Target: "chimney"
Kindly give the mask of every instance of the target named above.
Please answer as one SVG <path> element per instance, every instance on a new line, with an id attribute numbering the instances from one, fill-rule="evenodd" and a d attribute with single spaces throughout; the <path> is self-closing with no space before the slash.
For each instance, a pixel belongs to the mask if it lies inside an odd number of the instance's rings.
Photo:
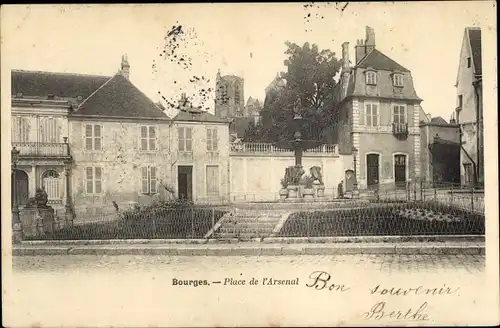
<path id="1" fill-rule="evenodd" d="M 375 34 L 374 29 L 368 26 L 366 26 L 366 38 L 365 43 L 366 49 L 366 53 L 368 53 L 374 49 L 375 47 Z"/>
<path id="2" fill-rule="evenodd" d="M 349 63 L 349 42 L 344 42 L 342 45 L 342 57 L 343 65 L 342 70 L 343 72 L 347 72 L 349 69 L 350 64 Z"/>
<path id="3" fill-rule="evenodd" d="M 130 65 L 128 62 L 127 55 L 125 54 L 123 55 L 122 56 L 121 67 L 121 71 L 120 71 L 123 76 L 127 79 L 129 79 L 130 69 Z"/>
<path id="4" fill-rule="evenodd" d="M 365 56 L 366 52 L 364 41 L 360 39 L 358 39 L 357 42 L 357 44 L 355 48 L 356 62 L 357 65 L 364 56 Z"/>

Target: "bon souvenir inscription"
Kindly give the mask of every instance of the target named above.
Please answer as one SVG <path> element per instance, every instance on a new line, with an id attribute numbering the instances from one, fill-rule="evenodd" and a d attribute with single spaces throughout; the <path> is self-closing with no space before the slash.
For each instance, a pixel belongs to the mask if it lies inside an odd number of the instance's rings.
<path id="1" fill-rule="evenodd" d="M 459 296 L 460 287 L 452 287 L 445 284 L 438 286 L 426 286 L 420 285 L 407 287 L 397 286 L 386 286 L 378 284 L 369 288 L 359 288 L 337 281 L 333 275 L 325 271 L 314 271 L 304 280 L 299 277 L 292 278 L 288 277 L 257 277 L 245 278 L 242 273 L 236 277 L 225 277 L 220 280 L 211 281 L 202 279 L 185 279 L 173 278 L 172 285 L 180 287 L 205 287 L 216 285 L 227 287 L 258 286 L 269 286 L 292 287 L 304 286 L 312 291 L 319 292 L 331 292 L 334 294 L 340 294 L 352 292 L 361 293 L 367 293 L 365 294 L 375 301 L 370 308 L 359 315 L 366 320 L 382 321 L 386 320 L 411 321 L 430 321 L 432 320 L 428 311 L 430 307 L 429 300 L 436 297 Z M 407 304 L 409 303 L 393 300 L 412 297 L 418 297 L 418 302 L 412 302 L 408 305 L 401 306 L 401 303 Z"/>

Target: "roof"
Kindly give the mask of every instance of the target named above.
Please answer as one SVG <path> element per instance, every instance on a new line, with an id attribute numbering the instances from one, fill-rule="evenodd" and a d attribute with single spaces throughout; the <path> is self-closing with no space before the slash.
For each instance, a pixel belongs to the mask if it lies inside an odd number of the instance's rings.
<path id="1" fill-rule="evenodd" d="M 467 28 L 470 42 L 472 56 L 474 68 L 475 70 L 475 74 L 481 75 L 482 73 L 482 66 L 481 43 L 481 32 L 480 28 Z"/>
<path id="2" fill-rule="evenodd" d="M 447 121 L 440 116 L 436 117 L 431 118 L 431 123 L 442 124 L 447 125 L 445 124 L 450 124 Z"/>
<path id="3" fill-rule="evenodd" d="M 16 95 L 22 93 L 24 97 L 28 97 L 47 98 L 48 94 L 53 94 L 57 98 L 72 98 L 77 99 L 79 95 L 82 100 L 86 98 L 112 77 L 106 76 L 90 75 L 67 73 L 63 73 L 36 71 L 11 70 L 11 91 L 12 95 Z"/>
<path id="4" fill-rule="evenodd" d="M 172 120 L 177 121 L 202 122 L 219 123 L 227 123 L 229 122 L 207 112 L 203 111 L 193 108 L 187 110 L 181 110 L 176 114 Z"/>
<path id="5" fill-rule="evenodd" d="M 364 57 L 356 66 L 364 68 L 372 68 L 380 70 L 394 71 L 409 72 L 409 70 L 405 68 L 378 50 L 374 49 Z"/>
<path id="6" fill-rule="evenodd" d="M 169 119 L 158 106 L 121 74 L 117 74 L 105 83 L 84 101 L 70 116 L 93 116 L 129 118 L 144 118 Z"/>

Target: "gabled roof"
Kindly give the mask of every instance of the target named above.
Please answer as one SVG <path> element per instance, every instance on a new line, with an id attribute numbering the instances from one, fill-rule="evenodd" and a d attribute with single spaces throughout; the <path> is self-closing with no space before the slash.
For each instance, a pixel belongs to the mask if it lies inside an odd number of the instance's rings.
<path id="1" fill-rule="evenodd" d="M 409 70 L 405 68 L 378 50 L 374 49 L 364 57 L 356 66 L 363 68 L 372 68 L 380 70 L 394 71 L 409 72 Z"/>
<path id="2" fill-rule="evenodd" d="M 478 75 L 482 75 L 482 66 L 481 43 L 481 32 L 480 28 L 467 28 L 468 32 L 468 35 L 470 43 L 471 50 L 473 63 L 475 72 L 474 73 Z"/>
<path id="3" fill-rule="evenodd" d="M 86 98 L 112 77 L 106 76 L 90 75 L 67 73 L 45 72 L 37 71 L 11 70 L 11 94 L 16 95 L 20 93 L 25 97 L 47 98 L 49 94 L 53 94 L 57 98 L 72 98 L 77 99 L 79 95 L 82 100 Z"/>
<path id="4" fill-rule="evenodd" d="M 450 124 L 447 121 L 440 116 L 436 117 L 431 118 L 431 123 L 442 124 Z"/>
<path id="5" fill-rule="evenodd" d="M 193 108 L 187 110 L 181 110 L 176 114 L 172 120 L 175 121 L 201 122 L 216 123 L 228 123 L 228 121 L 220 118 L 207 112 L 203 111 Z"/>
<path id="6" fill-rule="evenodd" d="M 168 120 L 168 118 L 158 106 L 121 74 L 116 74 L 105 83 L 85 100 L 70 116 L 98 116 L 112 118 L 112 117 L 121 118 L 141 118 L 164 119 Z"/>

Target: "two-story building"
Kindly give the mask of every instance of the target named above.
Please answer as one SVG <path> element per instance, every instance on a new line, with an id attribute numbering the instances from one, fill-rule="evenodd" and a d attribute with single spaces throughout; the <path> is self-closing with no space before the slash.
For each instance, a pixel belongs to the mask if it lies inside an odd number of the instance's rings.
<path id="1" fill-rule="evenodd" d="M 342 44 L 342 59 L 343 63 L 338 88 L 340 102 L 339 111 L 339 122 L 334 127 L 340 154 L 356 154 L 354 170 L 356 174 L 359 188 L 377 188 L 384 184 L 390 187 L 397 185 L 403 186 L 410 180 L 420 176 L 420 140 L 419 129 L 421 101 L 415 90 L 410 70 L 397 63 L 376 48 L 374 30 L 366 26 L 366 39 L 357 41 L 355 49 L 355 64 L 351 67 L 349 57 L 349 42 Z"/>
<path id="2" fill-rule="evenodd" d="M 457 92 L 457 98 L 456 119 L 461 131 L 460 139 L 461 147 L 460 159 L 461 167 L 461 181 L 462 185 L 484 185 L 484 141 L 482 87 L 482 66 L 481 43 L 481 32 L 480 28 L 474 27 L 467 27 L 465 30 L 461 48 L 456 84 Z"/>
<path id="3" fill-rule="evenodd" d="M 12 146 L 20 151 L 15 178 L 18 203 L 23 207 L 35 194 L 36 188 L 45 188 L 49 201 L 55 208 L 69 204 L 76 207 L 86 207 L 112 206 L 115 201 L 119 206 L 132 203 L 149 203 L 154 197 L 171 196 L 188 198 L 197 201 L 219 201 L 228 196 L 229 131 L 227 122 L 207 113 L 181 112 L 174 118 L 170 118 L 153 102 L 129 81 L 130 64 L 124 56 L 120 71 L 113 76 L 100 76 L 60 73 L 12 71 Z"/>

